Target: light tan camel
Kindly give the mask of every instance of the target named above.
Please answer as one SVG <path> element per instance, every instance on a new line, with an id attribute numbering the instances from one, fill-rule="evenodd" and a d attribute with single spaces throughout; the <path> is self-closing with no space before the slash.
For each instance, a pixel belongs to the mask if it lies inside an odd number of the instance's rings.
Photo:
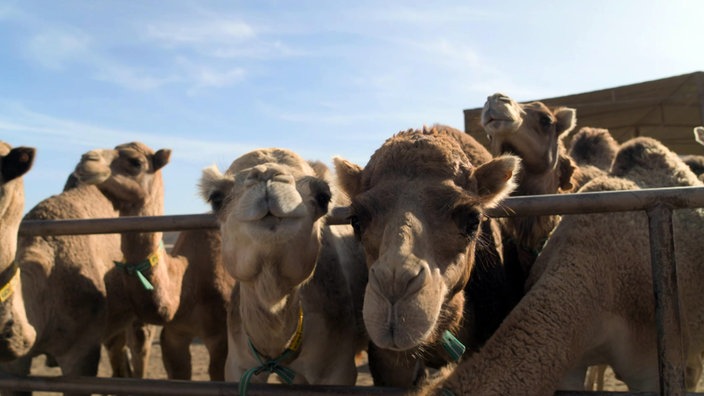
<path id="1" fill-rule="evenodd" d="M 21 291 L 19 287 L 19 268 L 14 260 L 17 248 L 17 234 L 24 209 L 24 189 L 22 177 L 32 166 L 35 154 L 35 149 L 27 147 L 19 147 L 13 148 L 7 143 L 0 141 L 0 330 L 0 361 L 7 361 L 12 360 L 26 353 L 34 342 L 36 333 L 26 320 L 24 303 L 21 297 Z"/>
<path id="2" fill-rule="evenodd" d="M 224 265 L 237 282 L 233 290 L 228 322 L 228 352 L 225 375 L 227 381 L 240 381 L 240 394 L 244 394 L 249 382 L 264 382 L 272 371 L 284 381 L 296 383 L 354 385 L 356 378 L 355 355 L 358 344 L 351 295 L 339 260 L 346 252 L 336 251 L 331 230 L 323 225 L 332 194 L 329 183 L 318 176 L 310 165 L 293 152 L 281 149 L 260 149 L 246 154 L 235 160 L 223 175 L 214 166 L 204 170 L 200 185 L 202 196 L 211 203 L 222 202 L 214 208 L 221 227 Z"/>
<path id="3" fill-rule="evenodd" d="M 172 254 L 184 256 L 189 263 L 184 275 L 179 308 L 171 321 L 163 324 L 160 341 L 163 362 L 169 379 L 191 379 L 191 356 L 189 347 L 194 338 L 200 338 L 208 351 L 210 360 L 208 370 L 210 379 L 216 381 L 225 381 L 224 372 L 227 355 L 227 310 L 234 285 L 234 280 L 224 268 L 221 255 L 221 238 L 219 230 L 187 230 L 181 232 L 172 250 Z"/>
<path id="4" fill-rule="evenodd" d="M 171 151 L 167 149 L 162 149 L 155 152 L 144 144 L 136 142 L 117 146 L 113 149 L 93 150 L 83 155 L 81 162 L 77 165 L 75 173 L 81 183 L 99 185 L 102 192 L 109 197 L 119 212 L 120 216 L 158 216 L 163 215 L 164 190 L 161 169 L 169 162 Z M 161 325 L 171 320 L 179 307 L 183 275 L 188 262 L 182 256 L 172 256 L 165 251 L 162 240 L 162 232 L 124 232 L 121 237 L 121 250 L 124 257 L 115 263 L 123 281 L 123 287 L 134 312 L 139 320 L 145 323 Z M 123 175 L 130 175 L 129 181 Z"/>
<path id="5" fill-rule="evenodd" d="M 464 289 L 472 279 L 476 246 L 485 243 L 483 210 L 497 205 L 515 187 L 513 179 L 518 170 L 520 159 L 510 155 L 492 159 L 486 149 L 468 135 L 447 126 L 400 132 L 389 139 L 373 154 L 366 167 L 362 168 L 341 158 L 335 158 L 336 173 L 341 187 L 351 198 L 351 222 L 365 249 L 369 280 L 364 296 L 363 315 L 365 326 L 371 339 L 369 360 L 376 385 L 411 387 L 424 377 L 426 366 L 438 367 L 461 357 L 463 350 L 460 340 L 465 343 L 469 325 L 482 326 L 482 321 L 474 317 L 464 318 L 463 313 L 472 301 L 465 301 Z M 465 328 L 460 325 L 466 318 Z"/>
<path id="6" fill-rule="evenodd" d="M 13 362 L 3 365 L 3 369 L 17 375 L 29 374 L 32 358 L 43 353 L 54 358 L 65 376 L 96 376 L 102 342 L 109 343 L 129 329 L 135 318 L 123 277 L 115 267 L 114 261 L 121 260 L 120 236 L 115 234 L 44 237 L 36 236 L 19 238 L 17 261 L 22 270 L 21 281 L 27 318 L 38 334 L 28 353 Z M 126 168 L 113 167 L 111 176 L 98 185 L 81 184 L 40 202 L 24 218 L 42 220 L 117 217 L 119 205 L 130 195 L 110 196 L 110 192 L 118 191 L 116 185 L 123 185 L 136 197 L 149 195 L 138 182 L 144 179 L 142 174 L 152 168 L 135 166 Z M 118 351 L 110 357 L 121 359 Z"/>
<path id="7" fill-rule="evenodd" d="M 585 366 L 608 363 L 632 391 L 659 391 L 653 294 L 647 216 L 639 211 L 601 214 L 564 216 L 552 234 L 536 263 L 530 279 L 532 287 L 481 351 L 460 365 L 441 386 L 457 394 L 498 395 L 549 395 L 558 389 L 581 389 Z M 686 380 L 689 390 L 695 386 L 701 371 L 701 353 L 704 349 L 704 307 L 701 303 L 704 269 L 701 265 L 704 247 L 697 239 L 704 226 L 704 211 L 700 209 L 676 210 L 673 214 L 674 241 L 679 287 L 684 349 L 687 366 Z M 612 176 L 593 180 L 580 191 L 631 190 L 642 188 L 703 185 L 679 157 L 652 138 L 637 138 L 623 144 L 612 166 Z M 511 368 L 511 375 L 506 375 L 506 367 Z"/>
<path id="8" fill-rule="evenodd" d="M 539 102 L 521 104 L 504 94 L 497 93 L 487 98 L 481 116 L 481 123 L 489 139 L 489 148 L 492 155 L 513 154 L 520 156 L 522 160 L 522 167 L 516 179 L 518 186 L 513 192 L 513 196 L 553 194 L 570 191 L 573 187 L 572 182 L 575 166 L 571 159 L 566 155 L 560 138 L 574 128 L 576 121 L 576 112 L 573 108 L 560 107 L 552 109 Z M 513 293 L 514 305 L 523 295 L 527 277 L 537 256 L 551 231 L 559 220 L 559 216 L 520 216 L 500 219 L 503 236 L 503 246 L 504 262 Z"/>

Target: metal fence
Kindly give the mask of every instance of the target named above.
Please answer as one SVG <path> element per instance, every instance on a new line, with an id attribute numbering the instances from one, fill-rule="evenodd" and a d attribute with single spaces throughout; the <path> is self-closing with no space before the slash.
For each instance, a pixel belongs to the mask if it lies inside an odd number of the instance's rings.
<path id="1" fill-rule="evenodd" d="M 512 197 L 505 200 L 499 208 L 491 210 L 488 214 L 493 217 L 529 216 L 555 214 L 579 214 L 630 211 L 646 211 L 649 220 L 650 246 L 657 329 L 660 382 L 660 395 L 674 396 L 685 395 L 704 395 L 704 393 L 685 393 L 684 354 L 682 343 L 673 234 L 672 209 L 704 207 L 704 187 L 678 187 L 624 191 L 594 192 L 576 194 Z M 21 378 L 4 375 L 0 377 L 0 389 L 121 394 L 168 395 L 237 395 L 237 387 L 234 383 L 163 380 L 100 378 L 34 377 Z M 218 223 L 212 214 L 192 215 L 141 217 L 127 217 L 111 219 L 60 220 L 51 221 L 27 220 L 21 224 L 19 235 L 51 235 L 117 233 L 131 231 L 167 231 L 216 228 Z M 369 394 L 400 395 L 405 393 L 402 389 L 370 387 L 253 385 L 248 392 L 252 395 L 352 395 Z M 651 395 L 655 393 L 569 391 L 556 393 L 561 396 L 582 395 Z M 327 224 L 341 224 L 346 222 L 347 208 L 334 208 Z"/>

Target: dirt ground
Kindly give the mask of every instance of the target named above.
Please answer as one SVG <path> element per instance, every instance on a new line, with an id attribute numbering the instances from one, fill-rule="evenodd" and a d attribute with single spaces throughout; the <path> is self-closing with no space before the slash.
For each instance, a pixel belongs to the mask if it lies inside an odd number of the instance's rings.
<path id="1" fill-rule="evenodd" d="M 191 349 L 193 369 L 193 380 L 206 381 L 208 380 L 207 368 L 208 364 L 208 355 L 205 347 L 201 344 L 197 342 L 191 345 Z M 161 351 L 157 334 L 154 338 L 152 346 L 150 358 L 150 362 L 147 374 L 147 378 L 158 379 L 167 379 L 166 373 L 161 362 Z M 44 355 L 35 359 L 32 366 L 32 374 L 44 376 L 57 376 L 61 374 L 59 368 L 51 368 L 46 366 Z M 605 379 L 605 390 L 610 391 L 628 391 L 623 383 L 615 378 L 613 372 L 607 368 Z M 359 371 L 357 385 L 362 386 L 370 386 L 373 384 L 365 358 L 363 359 L 358 366 Z M 105 353 L 102 354 L 99 370 L 99 376 L 104 377 L 109 377 L 111 372 L 107 358 Z M 55 393 L 35 392 L 36 396 L 55 395 Z M 704 378 L 699 382 L 698 391 L 704 389 Z"/>

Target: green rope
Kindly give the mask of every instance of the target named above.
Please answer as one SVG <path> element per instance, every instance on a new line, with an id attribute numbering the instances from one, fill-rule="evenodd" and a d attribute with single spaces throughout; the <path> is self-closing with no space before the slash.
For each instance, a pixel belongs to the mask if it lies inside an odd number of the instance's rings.
<path id="1" fill-rule="evenodd" d="M 453 361 L 457 361 L 461 358 L 467 348 L 447 329 L 442 335 L 442 345 L 445 350 L 451 357 Z"/>
<path id="2" fill-rule="evenodd" d="M 150 260 L 144 260 L 134 264 L 128 264 L 116 261 L 113 261 L 117 268 L 124 270 L 127 274 L 132 275 L 136 275 L 145 290 L 154 290 L 154 287 L 144 275 L 143 272 L 150 271 L 152 266 Z"/>
<path id="3" fill-rule="evenodd" d="M 247 370 L 241 377 L 238 390 L 240 396 L 246 396 L 249 385 L 252 377 L 260 374 L 263 372 L 274 373 L 278 375 L 281 380 L 288 384 L 292 384 L 296 374 L 293 370 L 280 364 L 281 361 L 289 357 L 294 351 L 288 348 L 280 355 L 276 358 L 264 361 L 262 356 L 253 345 L 249 339 L 248 342 L 248 346 L 252 354 L 257 360 L 260 365 L 256 367 Z"/>

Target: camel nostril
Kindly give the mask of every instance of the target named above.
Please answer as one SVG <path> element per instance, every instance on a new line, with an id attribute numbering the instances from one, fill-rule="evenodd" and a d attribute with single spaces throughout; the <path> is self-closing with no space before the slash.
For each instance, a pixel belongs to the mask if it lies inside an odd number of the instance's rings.
<path id="1" fill-rule="evenodd" d="M 425 266 L 421 266 L 417 274 L 409 279 L 407 283 L 406 288 L 405 294 L 410 295 L 414 294 L 420 291 L 425 283 L 427 276 L 427 271 Z"/>
<path id="2" fill-rule="evenodd" d="M 5 325 L 4 330 L 0 336 L 3 339 L 8 340 L 6 339 L 11 339 L 13 334 L 12 329 L 14 325 L 14 321 L 11 319 L 7 321 Z"/>

